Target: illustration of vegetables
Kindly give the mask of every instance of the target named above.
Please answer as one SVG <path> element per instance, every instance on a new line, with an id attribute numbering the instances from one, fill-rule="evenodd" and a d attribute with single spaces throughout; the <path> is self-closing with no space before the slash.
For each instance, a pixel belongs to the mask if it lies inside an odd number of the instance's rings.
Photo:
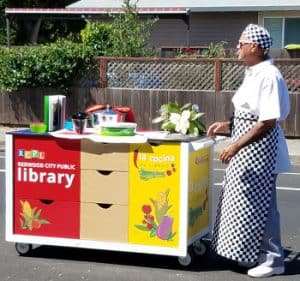
<path id="1" fill-rule="evenodd" d="M 133 155 L 133 159 L 134 165 L 138 170 L 138 167 L 137 163 L 139 150 L 137 149 L 135 149 Z"/>
<path id="2" fill-rule="evenodd" d="M 142 208 L 143 215 L 142 225 L 135 225 L 136 228 L 143 231 L 148 231 L 150 237 L 157 237 L 163 240 L 171 240 L 177 234 L 172 232 L 173 220 L 174 220 L 171 216 L 167 214 L 172 205 L 169 205 L 168 200 L 170 189 L 168 189 L 159 193 L 156 199 L 157 200 L 151 199 L 150 200 L 153 204 L 155 216 L 152 215 L 152 209 L 151 205 L 143 205 Z"/>
<path id="3" fill-rule="evenodd" d="M 139 173 L 140 177 L 142 180 L 146 181 L 150 179 L 156 178 L 160 178 L 165 177 L 165 173 L 160 171 L 153 171 L 141 169 L 139 169 Z"/>
<path id="4" fill-rule="evenodd" d="M 190 227 L 194 225 L 196 221 L 204 212 L 207 208 L 208 200 L 208 188 L 206 188 L 205 192 L 205 196 L 202 205 L 199 206 L 195 208 L 191 208 L 190 206 L 188 213 L 188 217 L 189 225 Z"/>
<path id="5" fill-rule="evenodd" d="M 34 229 L 38 229 L 40 228 L 42 224 L 50 224 L 50 222 L 44 219 L 41 219 L 40 217 L 42 210 L 43 209 L 37 209 L 36 207 L 32 208 L 29 202 L 25 200 L 20 200 L 20 203 L 22 207 L 22 212 L 20 213 L 21 217 L 20 220 L 20 224 L 22 229 L 29 229 L 30 231 Z"/>
<path id="6" fill-rule="evenodd" d="M 163 216 L 162 222 L 161 223 L 157 228 L 156 232 L 157 236 L 158 237 L 163 240 L 168 240 L 169 238 L 172 234 L 172 230 L 173 218 L 169 216 Z"/>
<path id="7" fill-rule="evenodd" d="M 189 220 L 189 225 L 190 227 L 194 225 L 197 219 L 202 215 L 203 211 L 202 207 L 200 206 L 196 208 L 189 208 L 188 215 L 189 219 L 188 222 Z"/>
<path id="8" fill-rule="evenodd" d="M 147 181 L 154 178 L 162 178 L 166 176 L 166 175 L 169 176 L 173 175 L 171 174 L 176 172 L 175 165 L 173 164 L 171 164 L 171 168 L 166 170 L 167 171 L 155 171 L 151 170 L 141 169 L 138 170 L 139 174 L 141 180 Z"/>

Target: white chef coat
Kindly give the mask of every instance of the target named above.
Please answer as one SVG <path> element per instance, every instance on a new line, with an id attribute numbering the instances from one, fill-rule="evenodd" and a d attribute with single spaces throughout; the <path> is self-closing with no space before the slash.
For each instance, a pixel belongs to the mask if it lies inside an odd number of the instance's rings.
<path id="1" fill-rule="evenodd" d="M 245 76 L 243 82 L 235 94 L 232 99 L 235 109 L 244 110 L 258 116 L 259 117 L 258 121 L 262 121 L 272 119 L 277 119 L 278 122 L 286 119 L 290 110 L 290 104 L 288 90 L 285 82 L 279 70 L 274 66 L 272 58 L 250 67 L 246 67 Z M 279 173 L 286 172 L 291 170 L 291 165 L 288 153 L 288 150 L 284 134 L 280 126 L 277 121 L 277 126 L 279 127 L 279 135 L 278 139 L 276 163 L 275 166 L 274 173 Z"/>

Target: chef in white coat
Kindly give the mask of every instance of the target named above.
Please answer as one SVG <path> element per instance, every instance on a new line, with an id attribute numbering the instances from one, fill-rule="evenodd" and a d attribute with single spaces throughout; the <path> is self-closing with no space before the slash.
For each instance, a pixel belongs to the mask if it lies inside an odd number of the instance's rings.
<path id="1" fill-rule="evenodd" d="M 215 225 L 213 230 L 212 247 L 219 255 L 238 262 L 242 266 L 249 267 L 248 275 L 252 277 L 267 277 L 284 273 L 284 258 L 280 235 L 280 222 L 276 198 L 276 180 L 279 173 L 290 171 L 291 167 L 285 138 L 279 122 L 287 118 L 290 108 L 289 96 L 285 81 L 272 59 L 267 55 L 272 43 L 272 39 L 268 31 L 263 27 L 256 24 L 249 24 L 242 33 L 237 46 L 239 59 L 244 61 L 246 66 L 244 80 L 232 99 L 235 111 L 231 121 L 215 122 L 208 128 L 207 135 L 213 137 L 217 132 L 230 130 L 232 142 L 220 153 L 220 160 L 224 163 L 228 163 L 220 196 Z"/>

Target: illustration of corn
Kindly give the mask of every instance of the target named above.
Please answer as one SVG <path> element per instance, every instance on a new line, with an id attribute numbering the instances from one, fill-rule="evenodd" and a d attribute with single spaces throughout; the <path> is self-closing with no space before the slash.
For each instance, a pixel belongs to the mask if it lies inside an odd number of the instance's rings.
<path id="1" fill-rule="evenodd" d="M 173 206 L 171 205 L 169 205 L 168 198 L 170 190 L 171 189 L 168 189 L 164 191 L 158 193 L 156 200 L 152 199 L 150 199 L 150 200 L 154 206 L 155 211 L 155 215 L 157 222 L 158 226 L 161 223 L 164 215 L 167 214 L 168 210 Z"/>
<path id="2" fill-rule="evenodd" d="M 30 217 L 32 216 L 32 210 L 30 205 L 28 201 L 22 201 L 21 199 L 20 203 L 21 201 L 22 208 L 22 212 L 25 216 L 29 218 Z"/>
<path id="3" fill-rule="evenodd" d="M 25 200 L 20 200 L 21 208 L 22 206 L 22 211 L 20 214 L 21 218 L 20 219 L 20 225 L 22 229 L 29 229 L 30 231 L 34 229 L 38 229 L 40 228 L 42 224 L 50 224 L 50 222 L 44 219 L 41 219 L 40 217 L 42 210 L 43 209 L 37 209 L 36 207 L 32 208 L 29 202 Z"/>

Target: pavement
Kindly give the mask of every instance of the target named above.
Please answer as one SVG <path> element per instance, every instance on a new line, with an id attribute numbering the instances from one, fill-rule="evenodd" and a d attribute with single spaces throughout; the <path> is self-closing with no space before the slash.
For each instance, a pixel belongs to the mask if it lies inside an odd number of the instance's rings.
<path id="1" fill-rule="evenodd" d="M 293 139 L 287 138 L 286 140 L 287 142 L 290 158 L 293 165 L 300 165 L 300 139 Z M 4 151 L 5 147 L 5 136 L 6 132 L 20 129 L 24 129 L 24 127 L 22 128 L 16 127 L 12 127 L 4 126 L 0 125 L 0 151 Z M 217 155 L 226 145 L 228 145 L 230 141 L 230 138 L 223 136 L 217 138 L 217 142 L 215 145 L 214 149 Z"/>

